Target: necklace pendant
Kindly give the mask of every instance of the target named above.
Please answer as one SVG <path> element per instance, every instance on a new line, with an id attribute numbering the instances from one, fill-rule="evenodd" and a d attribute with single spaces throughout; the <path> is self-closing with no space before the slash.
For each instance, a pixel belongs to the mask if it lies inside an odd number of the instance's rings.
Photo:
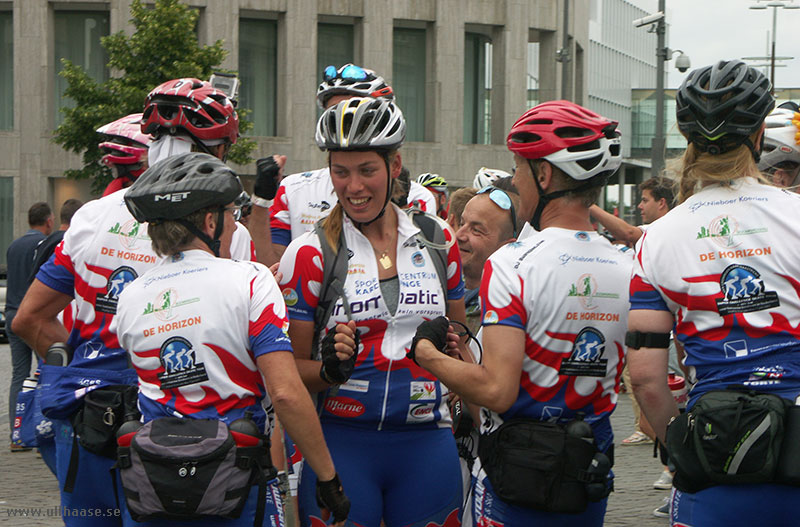
<path id="1" fill-rule="evenodd" d="M 392 262 L 390 257 L 389 257 L 387 253 L 384 253 L 380 256 L 379 261 L 382 267 L 386 270 L 390 269 L 392 266 Z"/>

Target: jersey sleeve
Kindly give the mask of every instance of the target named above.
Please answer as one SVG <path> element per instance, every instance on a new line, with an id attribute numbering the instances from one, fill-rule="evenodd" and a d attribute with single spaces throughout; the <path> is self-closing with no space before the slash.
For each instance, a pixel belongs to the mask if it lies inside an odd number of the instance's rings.
<path id="1" fill-rule="evenodd" d="M 250 282 L 250 288 L 249 323 L 248 327 L 249 343 L 255 357 L 276 351 L 292 351 L 291 344 L 288 334 L 289 323 L 284 302 L 277 285 L 270 271 L 265 266 L 257 266 L 257 272 Z"/>
<path id="2" fill-rule="evenodd" d="M 461 262 L 457 242 L 450 247 L 447 256 L 447 300 L 458 300 L 463 298 L 465 294 L 465 287 L 462 275 Z M 444 230 L 445 237 L 448 242 L 454 238 L 454 233 L 449 229 Z"/>
<path id="3" fill-rule="evenodd" d="M 525 278 L 513 270 L 512 265 L 496 257 L 497 252 L 485 263 L 480 289 L 480 295 L 482 310 L 482 325 L 504 325 L 526 330 L 527 314 L 522 296 L 525 285 Z"/>
<path id="4" fill-rule="evenodd" d="M 237 223 L 233 236 L 231 246 L 231 258 L 240 261 L 256 261 L 255 254 L 255 247 L 250 234 L 246 227 L 241 223 Z"/>
<path id="5" fill-rule="evenodd" d="M 281 245 L 288 246 L 291 240 L 291 233 L 290 216 L 287 192 L 283 182 L 279 187 L 270 210 L 270 224 L 272 243 Z"/>
<path id="6" fill-rule="evenodd" d="M 665 301 L 659 292 L 654 286 L 646 271 L 648 258 L 648 250 L 647 235 L 646 231 L 641 240 L 637 245 L 630 285 L 630 310 L 638 310 L 642 309 L 664 311 L 670 311 Z"/>
<path id="7" fill-rule="evenodd" d="M 301 236 L 291 242 L 281 258 L 279 270 L 282 275 L 281 289 L 290 319 L 309 321 L 314 321 L 314 313 L 318 304 L 321 285 L 323 277 L 323 263 L 321 250 L 314 241 L 316 234 L 312 231 Z"/>

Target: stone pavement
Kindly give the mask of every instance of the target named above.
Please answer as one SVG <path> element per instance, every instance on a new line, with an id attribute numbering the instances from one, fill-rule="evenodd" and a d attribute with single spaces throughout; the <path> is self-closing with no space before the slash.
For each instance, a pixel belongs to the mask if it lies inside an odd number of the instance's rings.
<path id="1" fill-rule="evenodd" d="M 621 394 L 617 409 L 611 418 L 616 437 L 615 492 L 610 495 L 605 525 L 611 527 L 666 527 L 669 519 L 652 517 L 652 510 L 661 504 L 661 499 L 669 493 L 652 489 L 652 484 L 659 475 L 661 467 L 658 461 L 652 458 L 652 446 L 621 446 L 620 441 L 631 433 L 633 428 L 632 408 L 628 395 Z M 50 527 L 64 525 L 58 517 L 47 517 L 48 513 L 55 516 L 59 504 L 58 487 L 55 479 L 35 452 L 10 453 L 6 441 L 1 441 L 0 446 L 0 525 L 27 527 Z M 7 409 L 7 392 L 10 379 L 10 354 L 8 345 L 0 345 L 0 429 L 6 434 L 8 424 Z M 37 516 L 14 516 L 17 509 L 32 508 Z"/>

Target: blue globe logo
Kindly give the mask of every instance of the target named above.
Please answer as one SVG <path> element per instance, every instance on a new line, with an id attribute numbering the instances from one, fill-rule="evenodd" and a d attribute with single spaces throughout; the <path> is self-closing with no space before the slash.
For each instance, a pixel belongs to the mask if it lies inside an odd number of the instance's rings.
<path id="1" fill-rule="evenodd" d="M 593 328 L 584 328 L 577 336 L 573 345 L 572 359 L 585 362 L 596 362 L 601 358 L 604 352 L 605 344 L 605 338 L 599 331 Z"/>

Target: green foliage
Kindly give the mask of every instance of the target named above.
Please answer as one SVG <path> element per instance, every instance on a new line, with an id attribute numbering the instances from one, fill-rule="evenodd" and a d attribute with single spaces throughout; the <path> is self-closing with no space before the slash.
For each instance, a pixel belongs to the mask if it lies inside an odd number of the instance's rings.
<path id="1" fill-rule="evenodd" d="M 121 32 L 102 38 L 101 42 L 109 57 L 108 67 L 112 69 L 112 78 L 102 83 L 96 82 L 79 66 L 62 59 L 64 68 L 60 74 L 69 82 L 64 95 L 75 102 L 75 107 L 62 109 L 65 119 L 54 133 L 54 141 L 69 151 L 81 153 L 84 166 L 80 169 L 66 171 L 67 178 L 92 179 L 92 187 L 95 192 L 101 191 L 111 179 L 110 171 L 98 163 L 102 155 L 96 145 L 103 139 L 94 131 L 99 127 L 126 115 L 142 111 L 145 98 L 152 89 L 162 83 L 175 78 L 188 77 L 208 79 L 227 54 L 221 40 L 207 46 L 199 46 L 195 30 L 198 12 L 177 0 L 156 0 L 154 6 L 145 6 L 141 0 L 132 0 L 131 11 L 134 33 L 128 36 Z M 232 148 L 228 157 L 233 163 L 246 164 L 252 161 L 250 154 L 257 146 L 251 139 L 241 138 Z M 254 125 L 245 118 L 249 111 L 238 109 L 242 135 Z"/>

